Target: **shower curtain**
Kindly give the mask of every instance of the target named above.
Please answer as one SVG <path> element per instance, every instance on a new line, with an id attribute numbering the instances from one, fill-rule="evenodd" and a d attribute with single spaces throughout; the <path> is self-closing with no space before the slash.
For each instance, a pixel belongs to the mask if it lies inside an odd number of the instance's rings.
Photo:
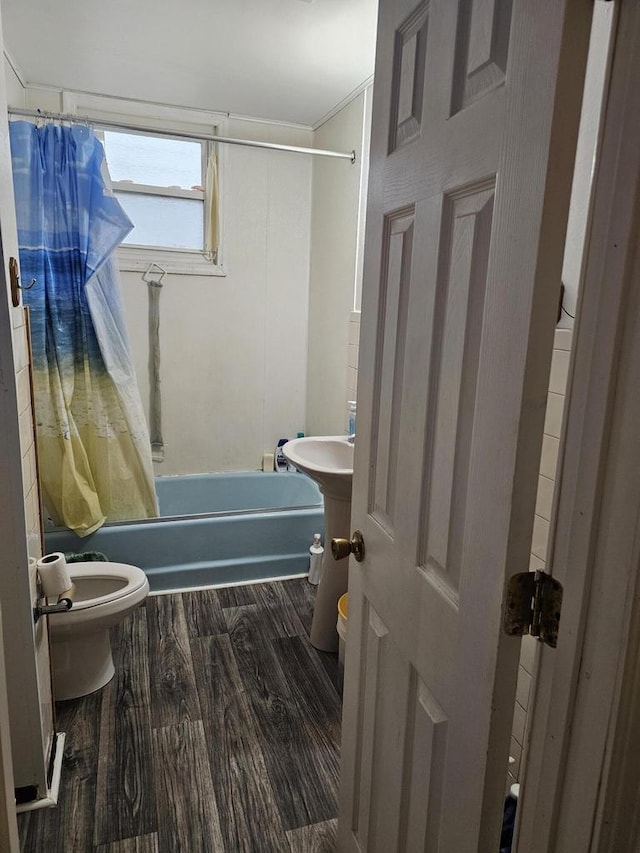
<path id="1" fill-rule="evenodd" d="M 37 280 L 33 288 L 22 292 L 30 311 L 39 466 L 44 503 L 54 522 L 72 528 L 80 537 L 90 534 L 106 522 L 158 515 L 148 432 L 129 350 L 119 285 L 119 273 L 112 254 L 133 226 L 111 191 L 102 145 L 87 126 L 36 126 L 28 122 L 10 122 L 10 133 L 22 282 Z"/>

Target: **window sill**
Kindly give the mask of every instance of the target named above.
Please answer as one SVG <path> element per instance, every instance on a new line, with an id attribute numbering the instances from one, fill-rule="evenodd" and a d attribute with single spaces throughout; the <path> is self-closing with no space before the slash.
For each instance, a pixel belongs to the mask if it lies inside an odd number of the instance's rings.
<path id="1" fill-rule="evenodd" d="M 213 263 L 202 256 L 199 252 L 195 252 L 150 248 L 126 247 L 121 246 L 117 252 L 117 261 L 120 270 L 144 273 L 153 262 L 158 265 L 169 274 L 225 277 L 226 273 L 222 265 Z"/>

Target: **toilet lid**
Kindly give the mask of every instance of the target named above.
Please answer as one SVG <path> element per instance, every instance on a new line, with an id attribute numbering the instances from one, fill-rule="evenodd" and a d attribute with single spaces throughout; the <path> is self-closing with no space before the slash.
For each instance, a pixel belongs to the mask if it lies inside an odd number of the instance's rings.
<path id="1" fill-rule="evenodd" d="M 108 562 L 79 562 L 69 564 L 68 567 L 71 578 L 76 587 L 76 593 L 73 606 L 74 610 L 86 609 L 109 601 L 113 602 L 138 590 L 147 584 L 147 579 L 143 570 L 137 567 L 122 563 Z"/>

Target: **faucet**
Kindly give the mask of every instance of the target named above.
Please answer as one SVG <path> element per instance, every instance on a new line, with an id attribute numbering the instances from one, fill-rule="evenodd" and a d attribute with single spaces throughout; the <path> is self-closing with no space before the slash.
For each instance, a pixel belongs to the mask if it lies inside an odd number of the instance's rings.
<path id="1" fill-rule="evenodd" d="M 347 437 L 347 441 L 351 444 L 354 444 L 355 442 L 355 432 Z"/>

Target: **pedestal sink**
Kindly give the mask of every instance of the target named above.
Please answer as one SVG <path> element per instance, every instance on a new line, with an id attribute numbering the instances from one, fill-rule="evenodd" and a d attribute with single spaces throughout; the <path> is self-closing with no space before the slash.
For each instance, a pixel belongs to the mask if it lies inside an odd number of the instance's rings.
<path id="1" fill-rule="evenodd" d="M 337 618 L 337 602 L 341 595 L 348 590 L 348 560 L 337 562 L 332 556 L 330 544 L 333 538 L 350 538 L 351 495 L 354 445 L 344 436 L 323 436 L 319 437 L 306 437 L 293 440 L 283 446 L 283 453 L 292 464 L 315 480 L 324 496 L 325 540 L 322 577 L 317 592 L 311 631 L 311 643 L 319 650 L 334 652 L 338 651 Z"/>

